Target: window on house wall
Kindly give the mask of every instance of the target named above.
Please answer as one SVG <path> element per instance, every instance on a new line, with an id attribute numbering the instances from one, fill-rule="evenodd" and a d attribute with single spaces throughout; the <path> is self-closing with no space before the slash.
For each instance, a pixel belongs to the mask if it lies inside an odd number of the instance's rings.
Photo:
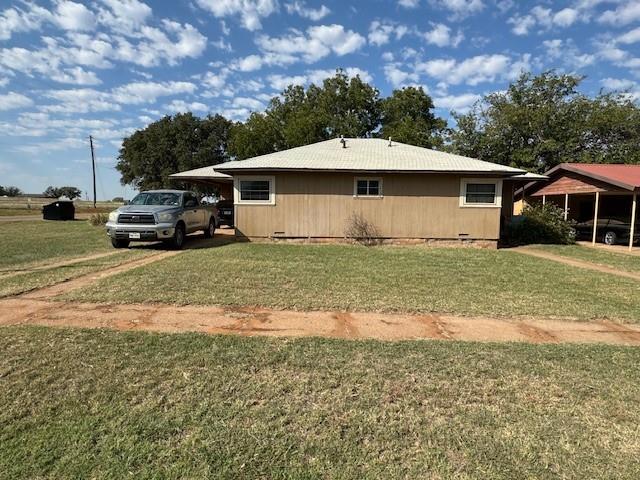
<path id="1" fill-rule="evenodd" d="M 354 184 L 354 196 L 359 197 L 382 197 L 382 178 L 356 178 Z"/>
<path id="2" fill-rule="evenodd" d="M 274 181 L 273 177 L 267 177 L 261 176 L 259 177 L 249 177 L 243 178 L 241 177 L 236 180 L 236 203 L 263 204 L 275 204 L 274 185 Z"/>
<path id="3" fill-rule="evenodd" d="M 461 181 L 460 202 L 460 206 L 476 206 L 480 207 L 485 206 L 501 206 L 501 191 L 502 181 L 497 179 L 495 180 L 469 179 L 464 179 Z"/>

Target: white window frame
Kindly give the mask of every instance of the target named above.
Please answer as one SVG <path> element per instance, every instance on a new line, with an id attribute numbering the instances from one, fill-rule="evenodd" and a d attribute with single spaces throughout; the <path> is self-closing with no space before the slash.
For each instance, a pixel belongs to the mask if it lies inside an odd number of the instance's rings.
<path id="1" fill-rule="evenodd" d="M 384 195 L 383 194 L 383 177 L 360 176 L 358 177 L 354 177 L 353 190 L 353 197 L 361 199 L 382 199 Z M 379 189 L 378 195 L 358 195 L 357 188 L 358 181 L 378 181 Z"/>
<path id="2" fill-rule="evenodd" d="M 269 175 L 253 175 L 251 176 L 238 176 L 234 177 L 234 205 L 275 205 L 275 176 Z M 242 200 L 240 193 L 240 181 L 269 181 L 269 200 Z"/>
<path id="3" fill-rule="evenodd" d="M 503 181 L 502 179 L 480 178 L 462 178 L 460 184 L 459 206 L 466 208 L 502 208 L 502 189 Z M 467 203 L 466 199 L 467 195 L 467 184 L 488 184 L 495 185 L 495 198 L 493 203 Z"/>

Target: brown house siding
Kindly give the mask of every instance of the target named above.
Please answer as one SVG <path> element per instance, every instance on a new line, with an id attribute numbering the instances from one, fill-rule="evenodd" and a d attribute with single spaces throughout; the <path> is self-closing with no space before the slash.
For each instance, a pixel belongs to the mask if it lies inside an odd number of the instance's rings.
<path id="1" fill-rule="evenodd" d="M 459 201 L 461 176 L 445 174 L 403 174 L 365 175 L 349 173 L 295 173 L 275 173 L 275 205 L 236 205 L 236 229 L 239 236 L 251 238 L 267 238 L 276 237 L 318 239 L 340 239 L 344 237 L 345 224 L 352 213 L 359 213 L 376 226 L 383 238 L 400 239 L 457 239 L 461 238 L 496 241 L 499 237 L 501 208 L 492 207 L 461 207 Z M 383 198 L 353 198 L 354 177 L 381 177 L 383 181 Z M 234 174 L 234 178 L 241 179 L 244 175 Z"/>

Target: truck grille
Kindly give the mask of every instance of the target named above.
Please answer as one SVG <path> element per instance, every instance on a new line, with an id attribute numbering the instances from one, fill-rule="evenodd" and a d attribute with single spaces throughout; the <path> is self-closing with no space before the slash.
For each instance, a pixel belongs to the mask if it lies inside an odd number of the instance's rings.
<path id="1" fill-rule="evenodd" d="M 118 219 L 118 223 L 123 224 L 155 224 L 155 218 L 153 214 L 120 214 Z"/>

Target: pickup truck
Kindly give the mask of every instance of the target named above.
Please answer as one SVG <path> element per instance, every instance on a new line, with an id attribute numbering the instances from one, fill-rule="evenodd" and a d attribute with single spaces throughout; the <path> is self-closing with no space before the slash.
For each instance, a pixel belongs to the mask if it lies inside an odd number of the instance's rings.
<path id="1" fill-rule="evenodd" d="M 219 223 L 216 207 L 201 205 L 197 197 L 193 192 L 176 190 L 153 190 L 139 193 L 127 204 L 110 213 L 106 228 L 107 235 L 111 238 L 112 245 L 116 248 L 127 248 L 131 241 L 162 241 L 177 249 L 182 248 L 186 239 L 187 234 L 197 231 L 204 231 L 205 238 L 212 238 Z"/>

